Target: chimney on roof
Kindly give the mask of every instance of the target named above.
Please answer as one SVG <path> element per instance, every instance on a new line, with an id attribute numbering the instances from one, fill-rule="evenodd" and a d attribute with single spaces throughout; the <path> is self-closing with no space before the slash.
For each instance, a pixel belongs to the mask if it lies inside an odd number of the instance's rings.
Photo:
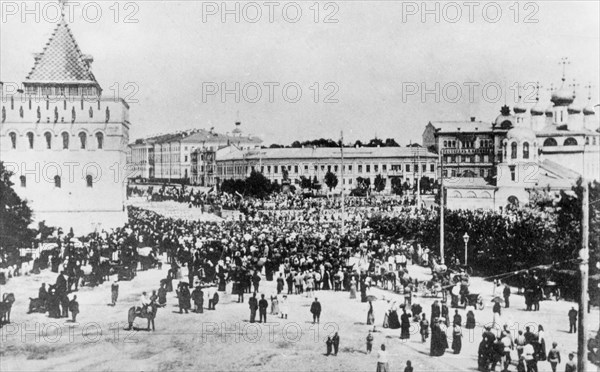
<path id="1" fill-rule="evenodd" d="M 475 122 L 476 118 L 477 117 L 472 117 L 470 118 L 471 122 Z"/>

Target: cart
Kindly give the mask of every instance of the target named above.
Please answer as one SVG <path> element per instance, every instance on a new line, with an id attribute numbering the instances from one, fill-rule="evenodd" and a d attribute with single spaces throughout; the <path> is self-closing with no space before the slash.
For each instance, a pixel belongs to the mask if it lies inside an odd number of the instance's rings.
<path id="1" fill-rule="evenodd" d="M 462 300 L 461 305 L 465 307 L 469 306 L 473 306 L 474 308 L 479 310 L 483 310 L 484 306 L 483 298 L 480 294 L 474 293 L 470 293 L 463 296 Z"/>

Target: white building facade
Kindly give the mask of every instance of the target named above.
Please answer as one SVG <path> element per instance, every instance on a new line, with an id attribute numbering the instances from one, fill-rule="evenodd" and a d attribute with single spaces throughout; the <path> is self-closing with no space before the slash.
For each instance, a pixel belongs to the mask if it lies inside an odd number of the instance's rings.
<path id="1" fill-rule="evenodd" d="M 66 229 L 73 228 L 76 234 L 84 234 L 96 230 L 121 226 L 128 220 L 125 207 L 126 151 L 129 138 L 129 107 L 125 101 L 111 97 L 103 97 L 101 88 L 90 69 L 92 57 L 82 54 L 66 22 L 63 18 L 58 25 L 41 53 L 35 55 L 35 64 L 23 84 L 24 89 L 16 94 L 8 94 L 2 89 L 2 114 L 0 128 L 0 159 L 13 174 L 14 188 L 21 198 L 26 199 L 34 214 L 34 222 L 45 221 L 46 225 Z"/>

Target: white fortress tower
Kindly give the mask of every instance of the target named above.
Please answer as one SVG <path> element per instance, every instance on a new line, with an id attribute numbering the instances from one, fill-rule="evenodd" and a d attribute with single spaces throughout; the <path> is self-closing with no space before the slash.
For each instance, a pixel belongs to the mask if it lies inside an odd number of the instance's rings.
<path id="1" fill-rule="evenodd" d="M 23 83 L 23 89 L 16 93 L 2 90 L 0 132 L 0 159 L 14 175 L 12 179 L 16 191 L 22 198 L 27 200 L 34 213 L 34 222 L 45 221 L 46 225 L 61 227 L 65 229 L 73 228 L 76 235 L 123 225 L 127 220 L 127 214 L 124 206 L 126 150 L 129 139 L 129 107 L 125 101 L 112 97 L 101 97 L 102 89 L 89 68 L 93 60 L 91 56 L 82 54 L 64 18 L 57 26 L 41 53 L 35 55 L 34 66 Z"/>

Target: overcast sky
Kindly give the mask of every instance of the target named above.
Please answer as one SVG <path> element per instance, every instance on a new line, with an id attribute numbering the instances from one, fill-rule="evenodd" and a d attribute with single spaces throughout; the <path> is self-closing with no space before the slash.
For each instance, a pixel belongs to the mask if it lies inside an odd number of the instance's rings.
<path id="1" fill-rule="evenodd" d="M 239 22 L 230 14 L 223 23 L 223 2 L 179 1 L 120 1 L 118 15 L 113 1 L 99 1 L 102 16 L 96 16 L 96 4 L 88 5 L 86 18 L 82 15 L 84 2 L 72 6 L 74 17 L 71 27 L 82 51 L 95 57 L 92 68 L 106 95 L 113 95 L 118 85 L 121 95 L 140 102 L 131 102 L 132 138 L 181 129 L 214 127 L 224 133 L 232 130 L 238 117 L 245 133 L 261 136 L 268 143 L 284 143 L 323 137 L 337 139 L 342 129 L 347 142 L 362 139 L 394 137 L 401 144 L 419 141 L 427 121 L 467 119 L 472 116 L 487 122 L 494 120 L 505 100 L 512 107 L 516 94 L 513 86 L 539 81 L 543 87 L 541 101 L 549 105 L 547 87 L 559 84 L 562 72 L 561 57 L 569 57 L 571 64 L 567 66 L 567 83 L 579 82 L 577 102 L 582 106 L 588 103 L 587 82 L 593 83 L 592 104 L 598 104 L 600 54 L 599 1 L 563 1 L 478 3 L 437 3 L 439 22 L 435 21 L 435 2 L 428 2 L 428 9 L 434 10 L 423 22 L 422 2 L 363 1 L 303 2 L 288 4 L 283 2 L 270 6 L 264 3 L 226 2 L 229 9 L 239 6 Z M 31 14 L 22 23 L 21 2 L 16 2 L 17 14 L 11 16 L 6 1 L 2 1 L 4 16 L 0 28 L 0 81 L 21 83 L 33 65 L 33 53 L 41 52 L 54 27 L 54 8 L 41 6 L 39 24 Z M 234 95 L 202 95 L 224 83 L 233 91 L 236 83 L 240 83 L 240 102 L 236 104 Z M 439 86 L 439 103 L 433 93 L 421 97 L 421 89 L 436 90 L 436 82 Z M 493 103 L 498 85 L 504 95 Z M 303 95 L 293 104 L 296 95 L 297 86 Z M 525 92 L 534 101 L 533 88 Z M 262 97 L 256 98 L 257 86 L 261 88 Z M 269 84 L 274 94 L 270 103 Z M 272 8 L 273 22 L 268 18 Z M 282 89 L 288 83 L 287 95 Z M 482 88 L 487 84 L 487 96 Z"/>

